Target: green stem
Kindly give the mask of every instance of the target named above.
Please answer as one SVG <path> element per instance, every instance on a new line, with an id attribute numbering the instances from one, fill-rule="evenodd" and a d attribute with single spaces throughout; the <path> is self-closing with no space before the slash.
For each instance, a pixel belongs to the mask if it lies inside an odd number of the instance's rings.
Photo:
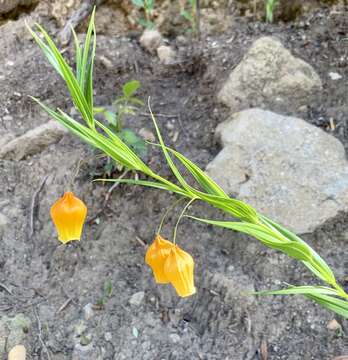
<path id="1" fill-rule="evenodd" d="M 182 198 L 181 198 L 177 200 L 167 209 L 162 218 L 159 226 L 157 232 L 157 234 L 160 234 L 161 231 L 163 226 L 164 221 L 168 215 L 181 201 L 185 199 L 183 196 Z"/>
<path id="2" fill-rule="evenodd" d="M 180 215 L 175 226 L 173 234 L 173 243 L 176 244 L 177 229 L 180 222 L 185 213 L 188 208 L 194 201 L 198 199 L 197 197 L 194 197 L 187 203 Z"/>

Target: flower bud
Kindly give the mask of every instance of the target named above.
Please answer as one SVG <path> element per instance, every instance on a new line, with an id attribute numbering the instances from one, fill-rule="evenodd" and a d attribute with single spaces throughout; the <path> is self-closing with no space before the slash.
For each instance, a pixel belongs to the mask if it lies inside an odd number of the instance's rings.
<path id="1" fill-rule="evenodd" d="M 61 242 L 65 244 L 73 240 L 80 240 L 83 227 L 86 218 L 87 212 L 87 208 L 85 204 L 71 192 L 65 192 L 63 196 L 57 201 L 52 206 L 50 211 L 51 217 L 55 225 L 56 229 L 58 233 L 58 237 Z"/>
<path id="2" fill-rule="evenodd" d="M 166 240 L 157 234 L 153 242 L 146 252 L 145 261 L 151 268 L 153 272 L 155 279 L 156 283 L 163 284 L 169 283 L 169 281 L 165 275 L 163 270 L 164 268 L 164 264 L 170 252 L 170 249 L 174 246 L 171 242 Z"/>
<path id="3" fill-rule="evenodd" d="M 194 285 L 194 261 L 191 255 L 181 249 L 177 246 L 173 246 L 164 264 L 164 274 L 174 287 L 177 293 L 181 297 L 187 297 L 197 293 Z"/>

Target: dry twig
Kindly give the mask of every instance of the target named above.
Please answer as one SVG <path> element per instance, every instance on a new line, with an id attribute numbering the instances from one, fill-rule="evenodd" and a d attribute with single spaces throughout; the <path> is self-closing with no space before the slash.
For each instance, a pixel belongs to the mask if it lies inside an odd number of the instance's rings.
<path id="1" fill-rule="evenodd" d="M 60 42 L 63 46 L 67 45 L 70 41 L 72 36 L 72 29 L 74 29 L 84 20 L 90 15 L 93 10 L 94 6 L 98 6 L 102 4 L 106 0 L 88 0 L 83 2 L 81 6 L 76 10 L 74 11 L 72 15 L 66 23 L 63 29 L 59 33 L 58 37 Z"/>
<path id="2" fill-rule="evenodd" d="M 48 360 L 51 360 L 51 357 L 48 349 L 42 337 L 42 328 L 41 321 L 38 314 L 37 310 L 34 306 L 33 312 L 34 311 L 35 316 L 37 320 L 38 328 L 38 337 L 43 349 L 44 349 L 45 353 L 46 353 L 47 357 Z"/>
<path id="3" fill-rule="evenodd" d="M 266 340 L 262 340 L 260 347 L 260 354 L 261 360 L 268 360 L 268 347 L 267 342 Z"/>
<path id="4" fill-rule="evenodd" d="M 29 230 L 28 237 L 30 240 L 34 233 L 34 222 L 35 212 L 37 205 L 38 196 L 39 194 L 42 190 L 47 180 L 48 176 L 47 174 L 42 181 L 39 187 L 34 193 L 31 200 L 30 211 L 29 226 Z"/>
<path id="5" fill-rule="evenodd" d="M 10 289 L 4 284 L 2 283 L 0 283 L 0 288 L 1 288 L 7 292 L 8 294 L 13 295 L 14 295 Z"/>
<path id="6" fill-rule="evenodd" d="M 120 183 L 119 182 L 115 182 L 109 189 L 106 194 L 104 200 L 103 204 L 100 210 L 90 219 L 88 221 L 89 224 L 93 223 L 100 215 L 104 210 L 105 209 L 113 191 Z M 123 178 L 128 174 L 129 170 L 125 170 L 120 176 L 118 179 L 122 179 Z"/>
<path id="7" fill-rule="evenodd" d="M 72 301 L 72 298 L 68 298 L 62 305 L 58 310 L 57 313 L 59 313 L 63 311 Z"/>

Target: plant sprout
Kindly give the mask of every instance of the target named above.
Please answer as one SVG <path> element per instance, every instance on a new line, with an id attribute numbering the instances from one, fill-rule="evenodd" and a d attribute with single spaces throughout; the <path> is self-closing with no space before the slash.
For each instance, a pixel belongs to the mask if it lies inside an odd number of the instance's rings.
<path id="1" fill-rule="evenodd" d="M 129 147 L 133 149 L 135 153 L 141 157 L 145 157 L 147 153 L 147 145 L 145 141 L 135 134 L 135 132 L 131 129 L 124 127 L 125 115 L 135 115 L 139 107 L 144 105 L 143 101 L 136 97 L 135 93 L 141 86 L 140 82 L 136 80 L 132 80 L 125 83 L 122 88 L 122 96 L 118 97 L 114 102 L 111 110 L 105 107 L 94 107 L 94 114 L 102 114 L 107 122 L 109 129 L 122 139 Z M 114 161 L 108 157 L 104 170 L 109 177 L 115 168 L 119 171 L 123 171 L 123 165 Z"/>
<path id="2" fill-rule="evenodd" d="M 182 8 L 180 13 L 184 18 L 190 22 L 191 27 L 191 31 L 195 34 L 199 34 L 199 0 L 187 0 L 188 6 L 188 10 L 184 7 Z"/>
<path id="3" fill-rule="evenodd" d="M 314 276 L 321 284 L 319 285 L 289 286 L 285 289 L 265 291 L 254 293 L 261 295 L 302 295 L 324 307 L 348 319 L 348 295 L 337 282 L 334 273 L 321 256 L 298 236 L 260 213 L 249 205 L 241 201 L 230 197 L 201 169 L 182 154 L 166 146 L 148 101 L 150 114 L 157 134 L 159 144 L 168 165 L 177 181 L 172 182 L 153 171 L 120 137 L 99 121 L 94 118 L 93 103 L 93 69 L 96 41 L 94 18 L 93 12 L 89 25 L 84 45 L 80 48 L 75 34 L 76 56 L 76 69 L 74 73 L 48 34 L 40 25 L 36 24 L 36 32 L 29 29 L 32 35 L 45 54 L 48 60 L 66 83 L 73 102 L 81 115 L 83 123 L 74 119 L 60 109 L 54 110 L 48 107 L 37 99 L 33 98 L 47 113 L 85 142 L 100 150 L 117 162 L 121 163 L 125 168 L 142 173 L 146 176 L 148 180 L 120 179 L 108 180 L 133 185 L 140 185 L 170 192 L 189 201 L 201 201 L 221 210 L 231 218 L 227 221 L 222 221 L 189 216 L 192 220 L 233 230 L 249 235 L 260 241 L 263 245 L 286 254 L 302 263 Z M 176 166 L 175 161 L 181 163 L 197 182 L 195 187 L 189 184 Z"/>
<path id="4" fill-rule="evenodd" d="M 140 25 L 147 29 L 152 29 L 154 28 L 154 24 L 152 20 L 155 3 L 155 0 L 132 0 L 132 4 L 137 7 L 144 10 L 145 16 L 145 18 L 140 18 L 138 21 Z"/>
<path id="5" fill-rule="evenodd" d="M 266 10 L 266 21 L 270 23 L 273 23 L 274 17 L 274 11 L 276 7 L 279 3 L 279 0 L 266 0 L 265 8 Z"/>

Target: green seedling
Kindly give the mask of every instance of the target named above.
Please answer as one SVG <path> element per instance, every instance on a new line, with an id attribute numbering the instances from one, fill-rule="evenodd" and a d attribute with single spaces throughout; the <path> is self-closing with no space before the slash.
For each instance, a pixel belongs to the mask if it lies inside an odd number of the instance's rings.
<path id="1" fill-rule="evenodd" d="M 103 115 L 109 129 L 122 139 L 127 145 L 135 151 L 135 153 L 141 157 L 145 157 L 147 154 L 147 146 L 145 141 L 134 133 L 136 132 L 131 129 L 124 127 L 125 117 L 128 115 L 136 115 L 136 114 L 140 107 L 144 106 L 144 102 L 135 95 L 141 85 L 139 81 L 133 80 L 124 84 L 122 88 L 122 95 L 116 99 L 112 105 L 112 110 L 104 107 L 94 107 L 94 114 L 101 114 Z M 123 169 L 123 165 L 114 161 L 109 157 L 108 157 L 104 166 L 104 172 L 109 177 L 115 170 L 122 171 Z"/>
<path id="2" fill-rule="evenodd" d="M 96 309 L 103 309 L 105 306 L 109 298 L 111 297 L 113 290 L 112 284 L 110 280 L 106 280 L 103 286 L 101 298 L 98 299 L 95 305 Z"/>
<path id="3" fill-rule="evenodd" d="M 278 6 L 279 2 L 279 0 L 266 0 L 265 6 L 266 12 L 266 21 L 270 23 L 273 23 L 274 19 L 274 11 L 277 6 Z"/>
<path id="4" fill-rule="evenodd" d="M 143 10 L 146 18 L 142 18 L 138 19 L 138 23 L 142 26 L 147 29 L 152 29 L 155 27 L 153 21 L 153 13 L 155 4 L 155 0 L 132 0 L 132 4 L 138 8 Z"/>
<path id="5" fill-rule="evenodd" d="M 198 12 L 199 6 L 199 0 L 187 0 L 187 7 L 181 9 L 181 14 L 190 24 L 190 29 L 193 34 L 198 34 L 199 32 L 199 10 Z"/>

